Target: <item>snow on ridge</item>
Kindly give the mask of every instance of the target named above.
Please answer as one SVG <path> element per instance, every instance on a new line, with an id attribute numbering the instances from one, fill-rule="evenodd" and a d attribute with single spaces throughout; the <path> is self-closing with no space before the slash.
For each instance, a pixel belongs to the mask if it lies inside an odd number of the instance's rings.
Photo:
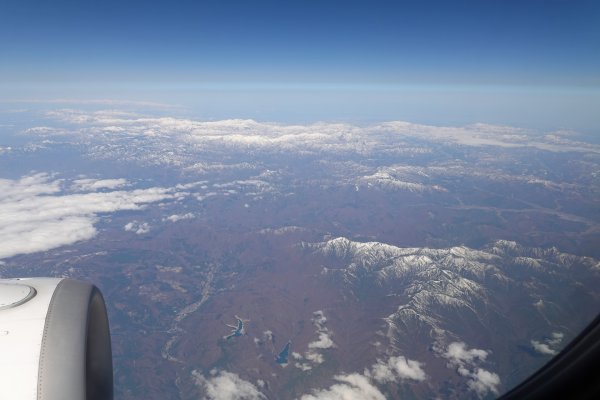
<path id="1" fill-rule="evenodd" d="M 551 151 L 563 151 L 568 150 L 591 153 L 600 153 L 600 146 L 576 143 L 569 140 L 558 143 L 542 135 L 511 127 L 478 124 L 465 127 L 450 127 L 419 125 L 396 121 L 364 126 L 341 123 L 286 124 L 235 119 L 216 121 L 206 121 L 169 117 L 150 117 L 115 110 L 85 111 L 65 109 L 48 112 L 48 116 L 56 120 L 71 123 L 66 128 L 32 127 L 25 133 L 42 138 L 54 135 L 82 146 L 90 158 L 104 160 L 118 159 L 135 162 L 147 166 L 168 166 L 199 174 L 214 174 L 258 171 L 264 168 L 276 168 L 298 157 L 308 157 L 311 167 L 328 160 L 315 176 L 301 176 L 310 183 L 315 182 L 355 187 L 357 191 L 362 189 L 405 192 L 438 196 L 455 190 L 454 182 L 464 176 L 510 184 L 541 186 L 544 190 L 561 191 L 572 189 L 589 190 L 589 184 L 585 179 L 574 182 L 562 182 L 560 178 L 537 171 L 531 175 L 514 175 L 505 169 L 507 162 L 519 161 L 521 156 L 502 150 L 506 147 L 536 147 Z M 437 157 L 439 146 L 485 146 L 492 151 L 483 151 L 475 158 L 451 159 Z M 284 169 L 285 178 L 295 171 Z M 227 152 L 229 157 L 218 157 Z"/>
<path id="2" fill-rule="evenodd" d="M 514 264 L 533 269 L 541 270 L 548 267 L 561 268 L 571 268 L 575 263 L 580 263 L 590 269 L 600 269 L 600 261 L 590 257 L 571 254 L 562 252 L 556 247 L 545 248 L 533 247 L 525 247 L 513 241 L 501 240 L 497 240 L 487 249 L 491 253 L 503 257 L 509 257 L 513 260 Z"/>
<path id="3" fill-rule="evenodd" d="M 551 279 L 556 280 L 556 272 L 567 271 L 567 266 L 573 265 L 594 269 L 599 263 L 594 259 L 562 253 L 555 248 L 544 249 L 528 248 L 511 241 L 497 241 L 479 250 L 463 246 L 438 249 L 422 248 L 404 248 L 378 242 L 355 242 L 343 236 L 318 243 L 303 243 L 304 248 L 317 254 L 336 258 L 343 263 L 341 267 L 323 269 L 324 274 L 343 283 L 353 293 L 358 288 L 372 287 L 400 300 L 394 312 L 384 318 L 387 328 L 386 335 L 392 344 L 401 338 L 404 332 L 412 332 L 416 329 L 425 329 L 431 332 L 446 331 L 452 336 L 453 318 L 467 318 L 476 324 L 481 322 L 489 312 L 495 313 L 498 303 L 493 295 L 494 287 L 505 288 L 507 284 L 519 284 L 513 272 L 518 272 L 521 266 L 537 269 L 536 279 Z M 547 343 L 539 341 L 531 344 L 539 351 L 549 352 Z M 478 371 L 474 369 L 468 373 L 471 378 L 477 377 Z M 535 254 L 543 258 L 531 258 L 529 254 Z M 472 387 L 478 387 L 477 381 L 473 380 Z M 527 282 L 523 288 L 527 290 Z"/>
<path id="4" fill-rule="evenodd" d="M 371 175 L 361 177 L 356 182 L 363 185 L 380 187 L 385 189 L 404 190 L 415 193 L 430 192 L 438 191 L 439 192 L 447 192 L 446 189 L 438 185 L 430 185 L 402 180 L 394 176 L 387 172 L 381 170 Z"/>
<path id="5" fill-rule="evenodd" d="M 343 269 L 326 271 L 339 277 L 351 286 L 359 282 L 369 282 L 388 289 L 402 287 L 402 294 L 407 300 L 399 305 L 397 311 L 386 319 L 390 329 L 394 330 L 397 324 L 406 324 L 410 320 L 425 324 L 433 328 L 439 327 L 439 322 L 431 312 L 432 307 L 437 307 L 460 309 L 470 309 L 475 303 L 482 304 L 487 301 L 487 292 L 482 283 L 489 274 L 490 279 L 497 279 L 495 275 L 504 276 L 500 270 L 488 263 L 498 257 L 484 252 L 470 249 L 466 247 L 455 247 L 447 249 L 403 248 L 378 242 L 357 242 L 342 237 L 315 244 L 305 244 L 306 247 L 318 253 L 339 258 L 347 264 Z M 391 331 L 387 337 L 394 337 Z"/>
<path id="6" fill-rule="evenodd" d="M 359 275 L 370 274 L 383 282 L 389 279 L 398 279 L 409 274 L 427 274 L 430 268 L 452 271 L 470 279 L 481 281 L 491 277 L 496 280 L 509 281 L 501 267 L 507 263 L 540 271 L 557 268 L 567 269 L 575 265 L 581 265 L 589 269 L 600 270 L 600 261 L 589 257 L 560 252 L 556 247 L 546 248 L 529 248 L 512 241 L 498 240 L 483 249 L 474 249 L 464 246 L 437 249 L 427 248 L 404 248 L 380 242 L 357 242 L 340 236 L 320 243 L 304 243 L 303 246 L 318 253 L 348 262 L 346 270 L 353 275 L 360 271 Z"/>
<path id="7" fill-rule="evenodd" d="M 499 272 L 489 263 L 499 257 L 496 255 L 462 246 L 453 247 L 446 249 L 416 248 L 404 248 L 380 242 L 357 242 L 343 237 L 339 237 L 321 243 L 303 244 L 308 248 L 325 255 L 332 256 L 349 261 L 353 264 L 372 270 L 382 271 L 389 274 L 392 266 L 400 271 L 407 270 L 422 270 L 432 265 L 436 264 L 442 267 L 460 271 L 466 271 L 481 276 L 484 272 L 491 270 Z"/>
<path id="8" fill-rule="evenodd" d="M 58 120 L 76 125 L 75 130 L 81 133 L 177 138 L 186 143 L 206 144 L 217 143 L 244 147 L 253 146 L 275 149 L 290 149 L 316 151 L 349 151 L 361 153 L 367 153 L 375 150 L 399 148 L 399 139 L 418 139 L 424 141 L 450 143 L 471 146 L 520 147 L 535 147 L 550 151 L 574 151 L 600 153 L 600 146 L 562 138 L 558 143 L 555 138 L 561 135 L 542 135 L 526 130 L 512 127 L 477 124 L 464 127 L 449 127 L 414 124 L 400 121 L 392 121 L 366 126 L 359 126 L 346 123 L 331 123 L 321 122 L 304 125 L 291 125 L 269 122 L 260 122 L 249 119 L 232 119 L 217 121 L 206 121 L 169 117 L 148 117 L 114 110 L 89 112 L 70 109 L 50 111 L 47 115 Z M 85 129 L 78 129 L 77 125 L 83 125 Z M 31 133 L 36 134 L 34 127 Z"/>
<path id="9" fill-rule="evenodd" d="M 376 260 L 382 258 L 387 258 L 411 254 L 419 248 L 408 248 L 404 249 L 391 245 L 379 242 L 359 242 L 353 241 L 344 237 L 339 237 L 321 243 L 311 244 L 305 244 L 309 247 L 328 255 L 332 255 L 340 258 L 355 257 L 358 255 Z"/>

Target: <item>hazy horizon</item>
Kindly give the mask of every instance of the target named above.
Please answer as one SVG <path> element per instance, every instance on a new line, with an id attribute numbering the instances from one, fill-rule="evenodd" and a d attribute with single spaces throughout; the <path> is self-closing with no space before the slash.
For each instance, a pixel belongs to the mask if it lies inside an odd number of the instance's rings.
<path id="1" fill-rule="evenodd" d="M 599 5 L 592 1 L 560 1 L 539 0 L 524 2 L 439 1 L 403 2 L 326 1 L 190 2 L 88 2 L 61 1 L 57 2 L 14 1 L 4 2 L 1 10 L 7 17 L 0 28 L 2 61 L 0 65 L 0 103 L 4 106 L 30 101 L 43 102 L 63 99 L 85 101 L 102 99 L 164 103 L 182 110 L 182 114 L 201 119 L 247 118 L 283 122 L 404 120 L 419 123 L 462 125 L 481 122 L 547 130 L 572 129 L 594 134 L 600 121 L 596 108 L 600 101 L 600 50 Z"/>

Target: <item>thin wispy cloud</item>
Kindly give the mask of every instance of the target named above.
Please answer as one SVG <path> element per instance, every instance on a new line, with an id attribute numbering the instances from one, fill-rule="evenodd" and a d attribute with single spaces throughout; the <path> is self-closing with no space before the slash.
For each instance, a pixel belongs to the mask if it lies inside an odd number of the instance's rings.
<path id="1" fill-rule="evenodd" d="M 97 105 L 98 106 L 117 106 L 121 107 L 125 106 L 138 107 L 143 107 L 163 109 L 170 109 L 177 108 L 177 106 L 165 103 L 148 101 L 125 100 L 109 99 L 88 99 L 66 98 L 44 99 L 39 99 L 32 98 L 28 99 L 4 99 L 0 100 L 0 103 L 9 104 L 46 104 L 66 106 L 66 105 L 75 106 Z"/>
<path id="2" fill-rule="evenodd" d="M 101 189 L 116 189 L 128 185 L 127 179 L 95 179 L 87 178 L 85 179 L 78 179 L 73 181 L 72 188 L 73 190 L 82 191 L 95 191 Z"/>
<path id="3" fill-rule="evenodd" d="M 186 213 L 184 214 L 174 214 L 167 217 L 163 218 L 163 221 L 177 222 L 183 220 L 192 219 L 196 216 L 192 213 Z"/>

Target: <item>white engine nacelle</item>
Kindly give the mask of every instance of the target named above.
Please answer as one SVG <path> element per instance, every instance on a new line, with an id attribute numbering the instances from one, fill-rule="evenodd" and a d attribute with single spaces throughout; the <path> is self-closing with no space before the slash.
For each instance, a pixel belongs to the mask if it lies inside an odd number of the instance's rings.
<path id="1" fill-rule="evenodd" d="M 23 400 L 112 400 L 113 394 L 112 357 L 110 335 L 105 303 L 99 290 L 91 284 L 68 279 L 48 278 L 22 278 L 18 279 L 0 279 L 0 399 Z"/>

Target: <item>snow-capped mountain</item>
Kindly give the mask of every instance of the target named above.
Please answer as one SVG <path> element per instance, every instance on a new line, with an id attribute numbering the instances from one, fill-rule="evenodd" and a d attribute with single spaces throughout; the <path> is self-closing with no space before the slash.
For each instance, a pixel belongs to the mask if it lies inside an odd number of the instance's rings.
<path id="1" fill-rule="evenodd" d="M 382 298 L 394 311 L 381 315 L 381 328 L 390 345 L 391 353 L 416 354 L 429 352 L 435 357 L 442 357 L 448 344 L 454 342 L 469 343 L 480 348 L 496 350 L 487 359 L 500 376 L 514 378 L 510 360 L 524 358 L 526 362 L 537 362 L 538 346 L 532 346 L 532 341 L 556 331 L 571 338 L 583 327 L 600 303 L 600 291 L 593 283 L 600 272 L 600 262 L 592 258 L 563 253 L 554 248 L 529 248 L 512 241 L 498 240 L 478 250 L 464 246 L 438 249 L 428 248 L 404 248 L 378 242 L 359 242 L 339 237 L 318 243 L 302 243 L 304 249 L 323 258 L 322 274 L 334 284 L 343 286 L 345 292 L 364 302 Z M 502 382 L 509 387 L 517 381 Z"/>

